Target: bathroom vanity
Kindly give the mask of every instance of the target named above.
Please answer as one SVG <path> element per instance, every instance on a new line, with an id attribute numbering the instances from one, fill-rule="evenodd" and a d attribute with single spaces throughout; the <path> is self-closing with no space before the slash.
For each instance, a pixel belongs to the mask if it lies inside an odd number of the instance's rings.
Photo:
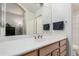
<path id="1" fill-rule="evenodd" d="M 12 38 L 12 36 L 0 38 L 0 56 L 65 56 L 67 53 L 67 46 L 68 48 L 67 43 L 67 39 L 66 35 L 60 34 L 55 34 L 53 35 L 49 36 L 51 35 L 47 36 L 43 36 L 43 38 L 38 39 L 34 39 L 34 37 L 32 37 L 28 36 L 28 37 L 24 35 L 25 36 L 13 36 Z"/>
<path id="2" fill-rule="evenodd" d="M 22 4 L 17 3 L 13 4 L 15 3 L 7 4 L 9 3 L 3 3 L 1 4 L 0 5 L 0 14 L 1 18 L 0 23 L 0 56 L 63 56 L 68 55 L 67 53 L 68 49 L 68 46 L 71 46 L 72 39 L 71 38 L 71 7 L 70 9 L 71 5 L 72 4 L 44 4 L 44 6 L 42 5 L 43 8 L 40 9 L 39 12 L 37 10 L 33 13 L 29 11 L 29 9 L 25 7 L 28 7 L 28 6 L 27 2 L 26 4 L 20 3 Z M 71 51 L 72 53 L 71 48 L 73 47 L 69 47 L 69 54 L 70 55 L 72 54 Z M 34 5 L 39 5 L 39 3 L 37 4 L 34 3 Z M 53 12 L 57 14 L 53 15 Z M 67 41 L 67 37 L 69 41 L 68 43 Z M 28 4 L 31 6 L 32 6 L 32 4 Z M 62 11 L 66 13 L 61 13 Z M 42 37 L 40 38 L 35 38 L 37 37 Z M 32 9 L 30 6 L 29 8 L 31 8 L 30 10 Z M 68 32 L 68 28 L 70 29 Z M 70 43 L 69 44 L 69 45 L 66 44 Z M 25 8 L 21 8 L 22 7 L 23 7 Z M 57 8 L 52 8 L 55 7 Z M 66 20 L 64 19 L 67 18 Z M 31 35 L 33 36 L 28 36 Z M 6 7 L 8 8 L 5 8 Z M 15 9 L 17 10 L 14 10 Z M 40 12 L 42 13 L 39 13 Z M 38 36 L 39 35 L 41 36 Z"/>
<path id="3" fill-rule="evenodd" d="M 66 56 L 67 52 L 67 39 L 66 38 L 59 41 L 53 43 L 45 46 L 41 48 L 35 50 L 24 54 L 24 56 Z"/>

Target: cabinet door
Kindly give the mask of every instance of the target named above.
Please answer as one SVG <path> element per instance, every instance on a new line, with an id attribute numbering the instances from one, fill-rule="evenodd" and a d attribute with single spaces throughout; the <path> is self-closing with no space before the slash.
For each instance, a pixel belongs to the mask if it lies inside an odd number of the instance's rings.
<path id="1" fill-rule="evenodd" d="M 60 53 L 60 56 L 66 56 L 66 51 L 62 51 L 64 52 Z"/>
<path id="2" fill-rule="evenodd" d="M 60 47 L 60 53 L 68 49 L 65 48 L 67 48 L 65 44 L 64 46 Z"/>
<path id="3" fill-rule="evenodd" d="M 53 51 L 58 48 L 59 48 L 59 42 L 55 42 L 57 43 L 54 43 L 45 47 L 44 47 L 40 49 L 39 50 L 40 55 L 39 53 L 40 56 L 45 56 Z"/>
<path id="4" fill-rule="evenodd" d="M 38 56 L 38 50 L 37 50 L 24 54 L 24 56 Z"/>
<path id="5" fill-rule="evenodd" d="M 59 56 L 59 49 L 56 50 L 52 52 L 52 56 Z"/>
<path id="6" fill-rule="evenodd" d="M 67 44 L 67 40 L 65 39 L 60 41 L 60 46 L 66 45 Z"/>
<path id="7" fill-rule="evenodd" d="M 51 45 L 44 47 L 40 49 L 39 50 L 39 55 L 41 56 L 45 56 L 50 53 L 51 53 L 51 49 L 52 51 L 51 46 Z"/>
<path id="8" fill-rule="evenodd" d="M 63 40 L 61 40 L 60 43 L 60 56 L 65 56 L 67 51 L 67 40 L 65 39 Z"/>

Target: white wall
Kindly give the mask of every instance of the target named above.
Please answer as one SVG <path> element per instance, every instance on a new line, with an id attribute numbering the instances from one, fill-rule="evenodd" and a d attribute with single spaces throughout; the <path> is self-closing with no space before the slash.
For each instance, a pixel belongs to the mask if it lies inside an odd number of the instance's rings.
<path id="1" fill-rule="evenodd" d="M 51 21 L 52 17 L 51 19 L 51 12 L 52 14 L 51 9 L 51 4 L 46 4 L 37 11 L 36 12 L 35 17 L 37 17 L 41 15 L 42 17 L 42 27 L 43 25 L 44 24 L 48 24 L 49 23 L 50 25 Z M 43 31 L 43 33 L 45 33 L 50 34 L 51 32 L 51 30 L 47 31 Z M 51 28 L 51 27 L 50 26 L 50 28 Z"/>
<path id="2" fill-rule="evenodd" d="M 66 18 L 65 20 L 66 16 L 65 18 L 66 14 L 66 7 L 64 7 L 64 4 L 58 4 L 54 3 L 56 4 L 52 3 L 54 4 L 46 4 L 41 8 L 37 11 L 36 12 L 35 17 L 39 17 L 37 16 L 42 15 L 42 18 L 43 22 L 41 23 L 46 24 L 50 24 L 50 26 L 51 26 L 49 31 L 43 31 L 44 33 L 51 34 L 51 32 L 55 32 L 55 33 L 58 32 L 56 33 L 60 32 L 58 33 L 65 32 L 65 28 L 62 32 L 61 30 L 59 31 L 55 31 L 53 30 L 53 26 L 52 23 L 55 22 L 62 21 L 66 22 Z M 62 13 L 62 11 L 63 11 L 63 12 Z"/>
<path id="3" fill-rule="evenodd" d="M 67 9 L 66 8 L 68 7 L 65 7 L 66 5 L 62 3 L 56 3 L 52 4 L 52 23 L 61 21 L 65 21 L 63 22 L 66 24 L 65 22 L 68 20 L 66 18 L 67 16 L 66 12 L 67 14 Z M 65 30 L 66 25 L 64 28 L 64 30 L 60 30 L 58 31 L 50 29 L 54 32 L 57 33 L 60 32 L 58 33 L 65 32 L 66 28 Z M 52 27 L 53 29 L 53 26 Z"/>
<path id="4" fill-rule="evenodd" d="M 42 17 L 43 15 L 43 22 L 44 20 L 43 24 L 50 23 L 51 21 L 51 4 L 50 3 L 48 4 L 44 4 L 44 6 L 41 6 L 40 9 L 35 12 L 35 17 L 37 17 L 41 15 Z"/>

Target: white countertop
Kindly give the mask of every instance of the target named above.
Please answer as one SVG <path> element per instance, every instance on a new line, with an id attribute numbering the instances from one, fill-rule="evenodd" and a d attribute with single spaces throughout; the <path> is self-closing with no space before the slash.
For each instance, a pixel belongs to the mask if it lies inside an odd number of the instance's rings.
<path id="1" fill-rule="evenodd" d="M 41 39 L 35 39 L 31 37 L 32 38 L 27 37 L 29 38 L 25 37 L 20 38 L 20 37 L 16 39 L 18 40 L 12 40 L 8 41 L 0 42 L 0 56 L 8 56 L 15 55 L 19 55 L 26 52 L 26 53 L 36 49 L 40 48 L 44 46 L 55 42 L 61 40 L 65 38 L 67 38 L 65 34 L 64 35 L 62 34 L 63 35 L 59 34 L 59 36 L 57 33 L 56 35 L 46 36 L 45 36 Z M 13 39 L 12 37 L 11 39 Z M 6 37 L 6 39 L 7 39 L 7 38 Z"/>

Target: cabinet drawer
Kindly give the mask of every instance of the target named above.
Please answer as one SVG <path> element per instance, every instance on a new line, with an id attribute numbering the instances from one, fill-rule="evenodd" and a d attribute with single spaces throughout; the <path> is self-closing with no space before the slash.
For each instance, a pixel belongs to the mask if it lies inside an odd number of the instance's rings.
<path id="1" fill-rule="evenodd" d="M 51 45 L 44 47 L 40 49 L 39 50 L 39 54 L 40 56 L 44 56 L 50 53 L 51 51 Z"/>
<path id="2" fill-rule="evenodd" d="M 24 56 L 38 56 L 38 50 L 37 50 L 24 54 Z"/>
<path id="3" fill-rule="evenodd" d="M 44 56 L 50 53 L 54 50 L 58 48 L 59 48 L 59 42 L 57 42 L 55 43 L 50 45 L 42 48 L 40 49 L 39 50 L 39 55 Z"/>
<path id="4" fill-rule="evenodd" d="M 47 55 L 47 56 L 51 56 L 51 53 Z"/>
<path id="5" fill-rule="evenodd" d="M 59 42 L 57 42 L 53 44 L 52 43 L 51 48 L 54 50 L 59 48 Z"/>
<path id="6" fill-rule="evenodd" d="M 60 52 L 60 56 L 66 56 L 66 51 L 65 51 L 61 53 Z"/>
<path id="7" fill-rule="evenodd" d="M 66 44 L 66 39 L 60 41 L 60 46 L 64 46 L 62 45 Z"/>
<path id="8" fill-rule="evenodd" d="M 60 53 L 64 51 L 65 49 L 66 51 L 66 45 L 65 45 L 61 47 L 60 48 Z"/>
<path id="9" fill-rule="evenodd" d="M 56 50 L 52 52 L 52 56 L 59 56 L 59 49 L 56 49 Z"/>

